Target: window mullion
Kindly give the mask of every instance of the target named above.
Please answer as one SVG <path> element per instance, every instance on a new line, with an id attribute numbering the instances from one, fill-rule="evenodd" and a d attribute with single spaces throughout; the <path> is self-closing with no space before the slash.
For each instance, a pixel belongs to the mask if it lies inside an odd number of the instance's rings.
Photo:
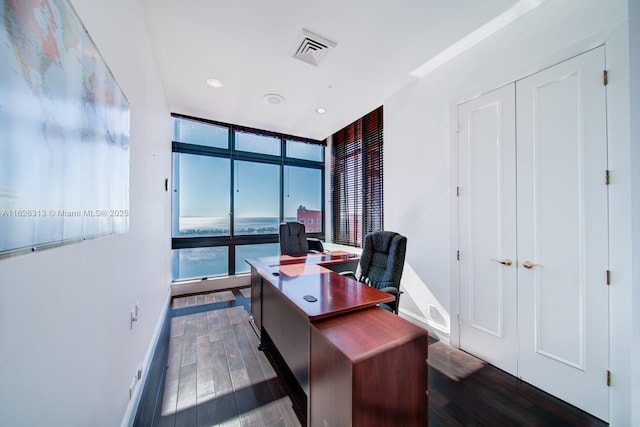
<path id="1" fill-rule="evenodd" d="M 260 244 L 278 244 L 277 226 L 272 232 L 272 223 L 276 224 L 283 220 L 288 209 L 298 202 L 299 197 L 303 205 L 309 194 L 307 188 L 312 185 L 311 195 L 314 205 L 319 203 L 320 217 L 324 222 L 324 151 L 320 157 L 315 149 L 305 150 L 303 144 L 311 143 L 322 147 L 327 143 L 227 124 L 172 114 L 173 126 L 172 150 L 174 154 L 174 197 L 175 203 L 172 222 L 172 247 L 174 251 L 174 280 L 179 280 L 223 274 L 223 268 L 230 275 L 244 270 L 238 257 L 245 258 L 256 251 L 263 253 Z M 284 173 L 291 174 L 291 179 L 304 184 L 304 191 L 292 189 L 291 195 L 294 200 L 289 203 L 284 198 Z M 187 179 L 180 180 L 178 162 L 187 155 L 194 166 L 185 167 L 183 171 L 196 171 Z M 206 264 L 210 266 L 217 260 L 222 261 L 213 268 L 195 268 L 204 257 L 208 257 Z M 239 185 L 248 186 L 245 193 L 240 199 L 235 190 Z M 180 198 L 179 188 L 187 185 L 189 197 Z M 296 147 L 290 159 L 287 155 L 288 141 Z M 267 144 L 271 141 L 271 148 L 265 147 L 257 136 L 264 137 Z M 266 186 L 258 182 L 264 174 L 269 180 Z M 313 232 L 322 237 L 320 223 Z M 238 183 L 238 174 L 247 169 L 245 174 Z M 279 153 L 275 153 L 273 141 L 277 141 Z M 215 271 L 218 273 L 194 273 L 193 271 Z M 261 203 L 258 195 L 269 195 Z M 217 164 L 224 159 L 224 170 Z M 201 179 L 194 178 L 201 172 Z M 220 204 L 217 198 L 225 198 Z M 219 251 L 208 251 L 215 248 Z"/>

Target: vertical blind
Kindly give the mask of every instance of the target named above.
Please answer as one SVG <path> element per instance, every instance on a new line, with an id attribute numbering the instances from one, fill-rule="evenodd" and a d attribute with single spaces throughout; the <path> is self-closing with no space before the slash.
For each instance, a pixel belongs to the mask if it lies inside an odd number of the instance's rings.
<path id="1" fill-rule="evenodd" d="M 333 242 L 360 247 L 362 246 L 363 236 L 369 232 L 383 230 L 383 108 L 382 106 L 335 133 L 332 137 L 332 155 L 333 159 L 332 176 L 332 198 Z"/>

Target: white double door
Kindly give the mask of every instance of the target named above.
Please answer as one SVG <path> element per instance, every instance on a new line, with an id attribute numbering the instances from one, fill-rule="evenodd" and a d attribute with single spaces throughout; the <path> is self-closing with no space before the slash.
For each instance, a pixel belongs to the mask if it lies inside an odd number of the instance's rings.
<path id="1" fill-rule="evenodd" d="M 603 84 L 604 48 L 598 48 L 458 106 L 459 236 L 459 267 L 460 347 L 498 367 L 604 420 L 609 419 L 609 393 L 607 383 L 609 343 L 609 312 L 607 279 L 608 261 L 608 235 L 606 109 L 605 88 Z"/>

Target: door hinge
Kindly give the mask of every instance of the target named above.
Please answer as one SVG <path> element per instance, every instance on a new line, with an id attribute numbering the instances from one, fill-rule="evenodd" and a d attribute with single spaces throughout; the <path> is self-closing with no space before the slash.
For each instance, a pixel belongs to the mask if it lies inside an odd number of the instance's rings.
<path id="1" fill-rule="evenodd" d="M 460 193 L 460 188 L 458 185 L 456 188 L 456 196 L 459 197 Z"/>
<path id="2" fill-rule="evenodd" d="M 457 316 L 457 321 L 458 325 L 462 325 L 462 321 L 461 316 L 459 313 Z"/>
<path id="3" fill-rule="evenodd" d="M 606 377 L 607 386 L 611 387 L 611 371 L 609 370 L 607 370 L 607 379 Z"/>
<path id="4" fill-rule="evenodd" d="M 608 185 L 610 184 L 610 172 L 609 170 L 605 170 L 605 184 Z"/>
<path id="5" fill-rule="evenodd" d="M 603 83 L 605 86 L 608 85 L 608 72 L 609 71 L 605 70 L 603 72 Z"/>
<path id="6" fill-rule="evenodd" d="M 609 285 L 611 284 L 611 272 L 612 271 L 608 270 L 606 272 L 606 284 Z"/>
<path id="7" fill-rule="evenodd" d="M 457 250 L 456 257 L 459 262 L 460 259 L 460 252 L 461 251 Z"/>

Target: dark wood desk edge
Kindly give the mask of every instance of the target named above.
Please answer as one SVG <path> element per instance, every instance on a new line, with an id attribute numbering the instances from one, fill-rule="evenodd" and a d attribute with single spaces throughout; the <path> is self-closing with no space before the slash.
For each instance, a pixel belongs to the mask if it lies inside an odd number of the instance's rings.
<path id="1" fill-rule="evenodd" d="M 276 267 L 280 265 L 286 265 L 307 263 L 308 257 L 320 257 L 324 255 L 332 256 L 330 252 L 328 253 L 320 253 L 316 254 L 312 253 L 307 255 L 293 256 L 287 256 L 287 259 L 275 259 L 280 257 L 269 257 L 254 259 L 244 259 L 248 264 L 253 265 L 257 263 L 270 266 L 268 267 Z M 312 263 L 318 265 L 328 265 L 340 263 L 347 263 L 360 260 L 360 255 L 356 254 L 349 255 L 337 255 L 336 257 L 318 261 Z"/>
<path id="2" fill-rule="evenodd" d="M 378 304 L 383 303 L 394 301 L 395 297 L 391 295 L 389 298 L 375 302 L 368 303 L 355 306 L 346 307 L 342 309 L 330 311 L 319 315 L 312 315 L 308 316 L 310 322 L 315 322 L 324 320 L 346 314 L 351 313 L 362 310 L 373 308 L 377 308 Z"/>
<path id="3" fill-rule="evenodd" d="M 426 364 L 428 330 L 405 319 L 389 312 L 379 307 L 369 307 L 367 313 L 363 310 L 351 313 L 356 317 L 337 317 L 329 318 L 314 322 L 312 322 L 312 326 L 331 341 L 334 346 L 337 346 L 334 340 L 329 337 L 332 328 L 338 327 L 346 322 L 352 321 L 356 319 L 359 321 L 368 321 L 362 317 L 369 315 L 381 316 L 394 315 L 394 321 L 404 323 L 406 327 L 405 331 L 399 337 L 388 340 L 383 344 L 379 344 L 372 350 L 359 353 L 358 356 L 352 358 L 353 361 L 360 361 L 371 357 L 419 338 L 424 338 L 425 342 L 425 362 Z M 327 327 L 325 325 L 332 325 Z"/>
<path id="4" fill-rule="evenodd" d="M 310 321 L 316 321 L 364 309 L 375 307 L 381 303 L 393 302 L 395 298 L 393 295 L 383 292 L 348 277 L 344 277 L 325 267 L 321 264 L 316 264 L 321 269 L 323 274 L 328 274 L 353 283 L 357 286 L 365 287 L 380 292 L 380 297 L 375 301 L 359 304 L 355 306 L 349 306 L 324 312 L 316 315 L 310 314 L 306 311 L 288 296 L 282 292 L 278 285 L 280 279 L 279 276 L 274 276 L 273 273 L 277 268 L 268 263 L 247 259 L 246 262 L 259 273 L 262 278 L 271 285 L 286 298 L 288 302 L 304 315 Z"/>

